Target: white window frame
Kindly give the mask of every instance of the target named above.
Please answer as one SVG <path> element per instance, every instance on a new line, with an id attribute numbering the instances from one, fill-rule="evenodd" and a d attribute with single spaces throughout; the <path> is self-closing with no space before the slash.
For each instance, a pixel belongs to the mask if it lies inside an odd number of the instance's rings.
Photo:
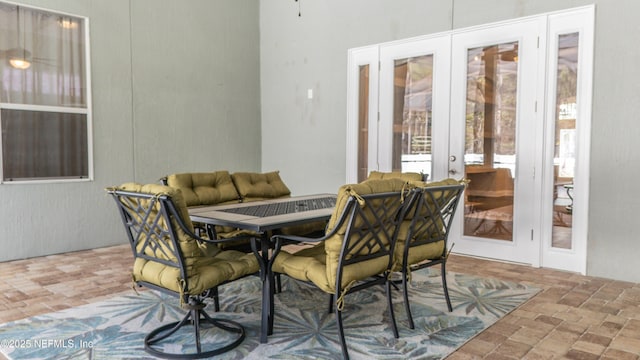
<path id="1" fill-rule="evenodd" d="M 2 1 L 2 3 L 31 10 L 50 13 L 56 15 L 67 16 L 82 19 L 82 27 L 84 25 L 85 67 L 86 107 L 45 106 L 36 104 L 27 104 L 5 103 L 0 98 L 0 109 L 46 112 L 54 112 L 72 114 L 81 114 L 86 115 L 87 157 L 87 177 L 58 177 L 46 178 L 40 177 L 27 179 L 11 180 L 6 180 L 4 174 L 4 157 L 2 143 L 2 137 L 0 137 L 0 184 L 22 184 L 49 183 L 88 182 L 94 180 L 93 147 L 93 142 L 91 76 L 91 69 L 89 19 L 88 17 L 44 8 L 10 2 L 8 1 Z M 0 116 L 0 126 L 3 120 Z"/>

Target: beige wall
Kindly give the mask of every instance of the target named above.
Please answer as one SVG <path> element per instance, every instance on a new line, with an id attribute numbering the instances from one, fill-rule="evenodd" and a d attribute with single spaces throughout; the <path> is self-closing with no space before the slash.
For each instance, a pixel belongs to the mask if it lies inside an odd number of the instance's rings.
<path id="1" fill-rule="evenodd" d="M 257 0 L 194 0 L 184 1 L 150 0 L 32 0 L 19 3 L 90 17 L 91 65 L 93 101 L 93 141 L 95 180 L 91 182 L 56 184 L 0 184 L 0 261 L 126 243 L 126 237 L 114 205 L 104 192 L 104 187 L 129 181 L 154 182 L 167 173 L 185 171 L 202 171 L 222 169 L 255 171 L 260 169 L 259 12 Z"/>

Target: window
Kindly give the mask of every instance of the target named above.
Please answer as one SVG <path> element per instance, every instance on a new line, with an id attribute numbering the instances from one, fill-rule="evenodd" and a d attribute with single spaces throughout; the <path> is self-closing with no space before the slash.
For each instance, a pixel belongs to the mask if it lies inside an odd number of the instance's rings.
<path id="1" fill-rule="evenodd" d="M 86 18 L 0 2 L 0 107 L 2 183 L 33 181 L 92 179 L 91 123 L 88 51 L 88 22 Z"/>

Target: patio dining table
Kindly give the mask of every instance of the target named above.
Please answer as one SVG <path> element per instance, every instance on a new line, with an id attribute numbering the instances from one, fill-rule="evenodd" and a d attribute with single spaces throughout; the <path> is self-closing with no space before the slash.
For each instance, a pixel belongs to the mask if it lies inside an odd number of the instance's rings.
<path id="1" fill-rule="evenodd" d="M 336 196 L 332 194 L 317 194 L 312 195 L 289 197 L 233 204 L 198 207 L 189 209 L 189 214 L 192 221 L 210 225 L 227 226 L 252 231 L 258 234 L 252 241 L 252 249 L 260 264 L 260 276 L 262 283 L 262 294 L 261 343 L 266 343 L 268 336 L 273 332 L 274 304 L 274 278 L 271 267 L 274 254 L 269 251 L 272 247 L 270 236 L 273 232 L 277 232 L 281 229 L 297 225 L 329 220 L 335 206 Z M 260 246 L 256 246 L 258 241 Z"/>

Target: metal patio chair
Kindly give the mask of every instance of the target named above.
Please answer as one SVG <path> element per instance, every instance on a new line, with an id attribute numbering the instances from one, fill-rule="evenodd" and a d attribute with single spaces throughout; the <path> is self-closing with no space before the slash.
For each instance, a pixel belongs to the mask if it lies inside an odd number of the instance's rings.
<path id="1" fill-rule="evenodd" d="M 214 356 L 228 351 L 239 345 L 245 337 L 245 330 L 240 324 L 232 320 L 221 318 L 212 318 L 204 311 L 206 298 L 214 298 L 218 308 L 217 298 L 219 286 L 259 271 L 257 260 L 254 255 L 235 251 L 223 251 L 216 246 L 217 242 L 199 238 L 193 232 L 193 226 L 189 218 L 185 202 L 180 191 L 169 187 L 155 184 L 144 185 L 129 183 L 116 188 L 107 188 L 107 192 L 115 199 L 134 255 L 133 280 L 138 286 L 142 286 L 178 297 L 181 305 L 188 312 L 182 320 L 161 326 L 150 332 L 144 339 L 144 347 L 147 352 L 157 357 L 180 359 L 194 359 Z M 166 353 L 161 347 L 163 343 L 170 343 L 171 336 L 184 326 L 193 326 L 195 350 L 187 353 Z M 201 342 L 201 325 L 209 325 L 226 334 L 222 345 L 218 345 L 214 348 L 203 349 Z"/>
<path id="2" fill-rule="evenodd" d="M 292 278 L 311 283 L 330 295 L 330 310 L 335 309 L 342 354 L 346 360 L 349 356 L 343 326 L 342 311 L 348 301 L 345 295 L 377 285 L 385 285 L 392 328 L 395 337 L 398 337 L 391 295 L 390 282 L 388 278 L 392 264 L 398 226 L 404 214 L 407 192 L 407 182 L 399 179 L 372 180 L 359 184 L 341 186 L 339 190 L 335 207 L 324 236 L 320 238 L 311 238 L 296 236 L 277 235 L 273 237 L 276 242 L 276 256 L 273 266 L 273 272 L 285 274 Z M 283 240 L 316 243 L 316 246 L 291 254 L 285 251 L 279 252 Z"/>
<path id="3" fill-rule="evenodd" d="M 402 283 L 404 302 L 410 328 L 414 329 L 414 323 L 411 313 L 408 292 L 408 286 L 411 272 L 440 264 L 443 289 L 448 309 L 451 313 L 452 307 L 446 280 L 446 262 L 451 248 L 448 243 L 448 239 L 453 219 L 465 186 L 465 182 L 449 179 L 441 182 L 429 184 L 425 187 L 412 190 L 418 193 L 401 226 L 396 246 L 396 266 L 394 270 L 402 272 Z"/>

